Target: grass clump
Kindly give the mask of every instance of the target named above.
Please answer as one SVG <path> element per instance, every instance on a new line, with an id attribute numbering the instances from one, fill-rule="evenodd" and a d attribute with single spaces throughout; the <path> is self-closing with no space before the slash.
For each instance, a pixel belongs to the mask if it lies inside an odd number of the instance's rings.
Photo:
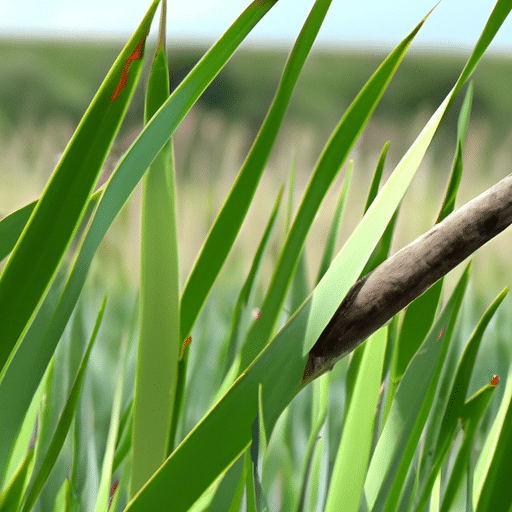
<path id="1" fill-rule="evenodd" d="M 318 210 L 427 16 L 385 57 L 352 102 L 323 147 L 297 210 L 293 215 L 293 185 L 289 185 L 287 226 L 281 234 L 282 244 L 267 290 L 262 294 L 260 268 L 267 257 L 284 190 L 276 190 L 263 233 L 245 280 L 234 297 L 231 289 L 214 288 L 254 198 L 296 84 L 331 2 L 316 0 L 288 58 L 271 106 L 180 291 L 177 197 L 172 137 L 181 122 L 247 35 L 275 2 L 254 0 L 170 95 L 165 38 L 165 1 L 162 10 L 160 32 L 146 91 L 144 128 L 119 161 L 107 182 L 95 191 L 99 174 L 126 112 L 142 69 L 147 33 L 160 0 L 155 0 L 103 81 L 40 198 L 0 220 L 2 258 L 9 256 L 0 278 L 0 411 L 3 434 L 0 444 L 0 510 L 175 510 L 385 510 L 437 508 L 451 510 L 458 502 L 478 510 L 503 509 L 512 497 L 503 480 L 509 441 L 510 386 L 503 392 L 499 414 L 479 432 L 498 382 L 492 375 L 479 381 L 480 391 L 468 398 L 471 379 L 482 376 L 476 357 L 484 331 L 507 293 L 505 289 L 482 315 L 468 340 L 458 333 L 457 323 L 471 272 L 468 265 L 445 304 L 442 300 L 442 280 L 374 334 L 333 371 L 310 384 L 302 379 L 308 354 L 354 282 L 388 256 L 400 204 L 446 111 L 470 76 L 512 7 L 511 1 L 499 0 L 462 72 L 385 183 L 379 187 L 388 146 L 383 149 L 368 196 L 366 212 L 338 254 L 334 250 L 353 168 L 346 173 L 313 291 L 309 289 L 304 244 Z M 110 291 L 108 300 L 100 283 L 86 280 L 105 234 L 143 177 L 140 292 L 137 300 L 124 289 Z M 438 221 L 453 211 L 462 172 L 462 156 L 471 105 L 471 86 L 460 114 L 454 163 Z M 344 382 L 343 416 L 329 404 L 329 392 Z M 233 311 L 223 321 L 214 300 L 231 303 Z M 478 438 L 486 438 L 475 465 L 471 459 L 472 446 Z M 461 447 L 452 442 L 460 431 L 459 418 L 463 418 Z"/>

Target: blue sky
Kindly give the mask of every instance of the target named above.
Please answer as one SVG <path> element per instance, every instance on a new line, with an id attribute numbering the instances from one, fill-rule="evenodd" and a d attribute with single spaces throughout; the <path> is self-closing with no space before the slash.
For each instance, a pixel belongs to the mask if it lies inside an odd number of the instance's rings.
<path id="1" fill-rule="evenodd" d="M 20 36 L 71 37 L 127 37 L 135 28 L 149 5 L 151 0 L 1 0 L 0 37 Z M 388 48 L 397 44 L 434 5 L 435 0 L 333 0 L 329 13 L 317 40 L 320 45 L 381 47 Z M 496 0 L 442 0 L 413 43 L 418 48 L 468 50 L 474 45 L 494 5 Z M 233 22 L 250 0 L 168 0 L 168 39 L 213 42 Z M 248 42 L 254 44 L 289 44 L 296 36 L 314 0 L 279 0 L 249 37 Z M 492 44 L 491 50 L 512 54 L 512 14 Z"/>

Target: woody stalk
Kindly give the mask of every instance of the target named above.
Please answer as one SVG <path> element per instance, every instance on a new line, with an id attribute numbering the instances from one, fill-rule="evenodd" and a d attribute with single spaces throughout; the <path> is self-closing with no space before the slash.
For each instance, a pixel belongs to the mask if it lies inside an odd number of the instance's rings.
<path id="1" fill-rule="evenodd" d="M 499 182 L 449 215 L 441 222 L 386 260 L 379 266 L 356 282 L 349 291 L 309 353 L 302 383 L 305 383 L 332 369 L 335 363 L 353 350 L 395 315 L 470 255 L 512 223 L 512 173 Z"/>

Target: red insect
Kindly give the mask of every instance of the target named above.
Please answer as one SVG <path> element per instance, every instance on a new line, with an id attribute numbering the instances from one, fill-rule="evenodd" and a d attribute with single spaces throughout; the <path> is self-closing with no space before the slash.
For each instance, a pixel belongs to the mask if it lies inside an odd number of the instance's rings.
<path id="1" fill-rule="evenodd" d="M 499 382 L 499 376 L 495 375 L 494 375 L 491 380 L 491 385 L 496 386 Z"/>
<path id="2" fill-rule="evenodd" d="M 109 509 L 110 509 L 112 502 L 114 496 L 119 483 L 119 479 L 115 479 L 112 483 L 111 485 L 109 499 Z"/>
<path id="3" fill-rule="evenodd" d="M 127 83 L 128 77 L 128 72 L 130 65 L 132 61 L 141 59 L 143 54 L 143 50 L 146 38 L 145 35 L 141 40 L 128 58 L 124 65 L 119 82 L 112 96 L 110 101 L 113 102 L 117 98 L 120 93 L 125 87 Z"/>
<path id="4" fill-rule="evenodd" d="M 181 353 L 179 359 L 181 361 L 185 353 L 185 351 L 188 345 L 190 345 L 192 340 L 192 337 L 189 335 L 184 341 L 182 347 Z"/>

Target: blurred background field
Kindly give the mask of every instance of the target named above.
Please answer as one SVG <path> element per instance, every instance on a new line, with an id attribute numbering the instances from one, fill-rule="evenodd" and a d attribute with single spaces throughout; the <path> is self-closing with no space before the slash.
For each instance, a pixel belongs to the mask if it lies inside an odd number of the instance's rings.
<path id="1" fill-rule="evenodd" d="M 39 196 L 57 160 L 124 41 L 5 39 L 0 41 L 0 215 L 4 215 Z M 222 203 L 248 151 L 272 99 L 289 50 L 282 48 L 256 47 L 252 45 L 239 50 L 179 127 L 174 139 L 177 172 L 182 280 L 187 276 L 207 230 Z M 353 98 L 386 55 L 383 51 L 352 48 L 340 50 L 321 48 L 313 52 L 305 66 L 257 194 L 258 198 L 251 210 L 230 263 L 237 268 L 237 280 L 244 276 L 278 190 L 286 181 L 292 166 L 296 169 L 295 194 L 296 206 L 324 144 Z M 389 174 L 452 86 L 469 53 L 415 52 L 407 55 L 353 151 L 354 173 L 339 242 L 343 243 L 361 217 L 368 188 L 381 148 L 387 140 L 391 140 L 384 176 Z M 512 59 L 501 53 L 485 57 L 476 70 L 473 109 L 464 151 L 464 171 L 457 205 L 463 204 L 510 172 L 512 100 L 509 87 L 512 80 Z M 395 251 L 432 226 L 444 192 L 454 152 L 459 98 L 444 120 L 404 201 L 394 242 Z M 123 269 L 133 285 L 137 287 L 140 189 L 136 191 L 98 255 L 105 265 Z M 474 278 L 485 297 L 495 296 L 499 286 L 510 275 L 509 251 L 511 236 L 507 231 L 476 254 Z M 144 78 L 101 177 L 102 183 L 141 129 Z M 340 186 L 335 186 L 324 204 L 309 236 L 307 254 L 310 276 L 315 275 Z M 168 44 L 172 89 L 176 86 L 208 48 L 180 43 Z M 146 58 L 146 76 L 152 57 Z M 265 274 L 271 276 L 271 261 Z M 346 172 L 341 170 L 338 184 Z M 150 43 L 147 56 L 153 55 Z"/>

